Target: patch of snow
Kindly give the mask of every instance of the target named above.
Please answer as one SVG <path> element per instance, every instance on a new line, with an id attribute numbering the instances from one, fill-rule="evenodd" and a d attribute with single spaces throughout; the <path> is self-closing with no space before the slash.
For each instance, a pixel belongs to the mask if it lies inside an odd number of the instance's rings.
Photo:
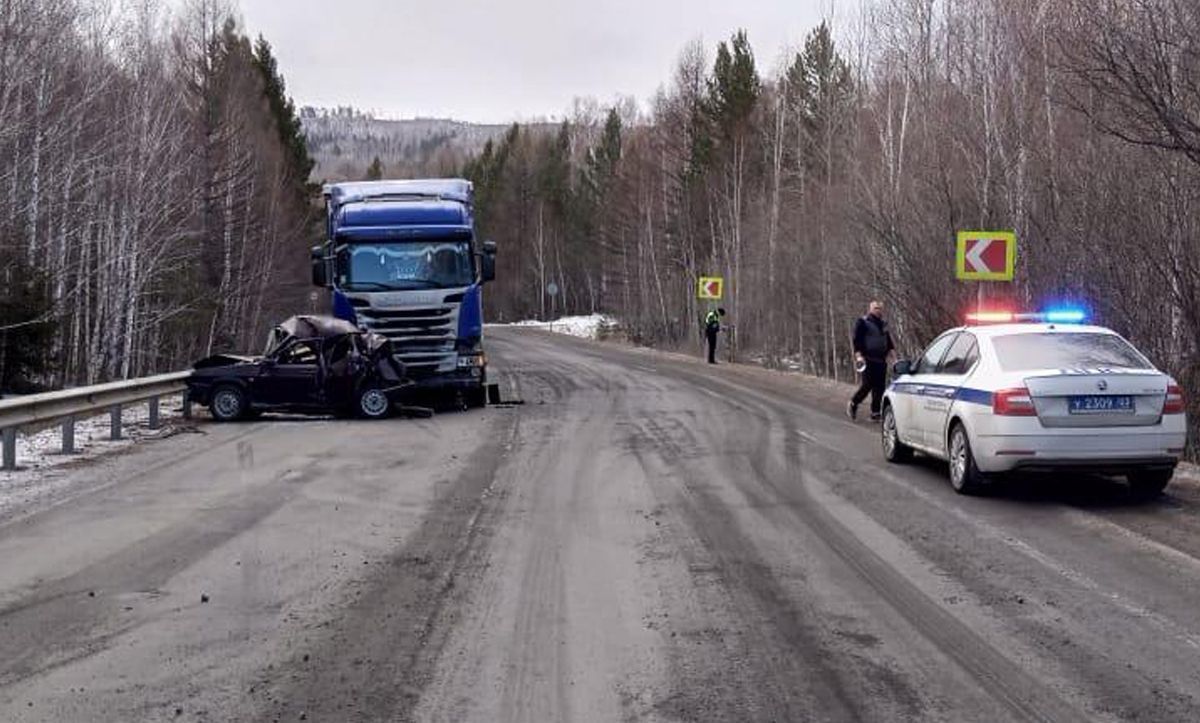
<path id="1" fill-rule="evenodd" d="M 763 367 L 776 369 L 782 371 L 801 373 L 805 371 L 804 359 L 799 355 L 789 355 L 778 358 L 774 363 L 766 356 L 761 354 L 749 356 L 749 361 L 754 364 Z"/>
<path id="2" fill-rule="evenodd" d="M 37 431 L 17 433 L 17 470 L 12 472 L 0 471 L 0 517 L 8 510 L 53 492 L 56 468 L 93 458 L 149 440 L 171 435 L 182 418 L 182 395 L 160 398 L 159 415 L 160 428 L 153 430 L 149 428 L 149 410 L 147 402 L 125 406 L 122 411 L 122 440 L 111 441 L 111 419 L 109 413 L 76 420 L 75 428 L 75 454 L 62 454 L 62 424 L 58 422 Z"/>
<path id="3" fill-rule="evenodd" d="M 507 326 L 530 328 L 535 328 L 576 337 L 591 339 L 598 339 L 617 327 L 618 323 L 614 318 L 601 314 L 593 314 L 585 316 L 570 316 L 547 322 L 530 320 L 513 323 Z"/>

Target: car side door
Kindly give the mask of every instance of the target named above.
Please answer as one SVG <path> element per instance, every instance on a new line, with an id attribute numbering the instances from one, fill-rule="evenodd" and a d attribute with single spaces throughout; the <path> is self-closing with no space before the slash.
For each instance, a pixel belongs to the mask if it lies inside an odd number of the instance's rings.
<path id="1" fill-rule="evenodd" d="M 919 363 L 919 359 L 909 364 L 909 371 L 902 375 L 895 375 L 889 389 L 889 397 L 892 410 L 895 418 L 897 434 L 902 442 L 909 445 L 919 444 L 918 433 L 913 420 L 913 411 L 920 400 L 915 391 L 918 386 L 915 374 L 916 367 Z"/>
<path id="2" fill-rule="evenodd" d="M 956 336 L 935 370 L 926 380 L 922 404 L 924 409 L 922 414 L 924 443 L 935 454 L 946 456 L 946 427 L 952 407 L 963 384 L 978 358 L 978 342 L 974 334 L 964 331 Z"/>
<path id="3" fill-rule="evenodd" d="M 300 339 L 289 343 L 271 356 L 252 388 L 257 402 L 274 407 L 308 407 L 316 405 L 319 400 L 320 359 L 319 352 L 319 339 Z"/>
<path id="4" fill-rule="evenodd" d="M 930 406 L 930 399 L 941 394 L 937 383 L 939 367 L 946 353 L 959 335 L 959 331 L 950 331 L 940 336 L 929 345 L 912 370 L 910 392 L 911 396 L 909 418 L 907 423 L 912 432 L 911 444 L 923 448 L 930 448 L 928 430 L 934 425 L 930 417 L 937 412 Z"/>
<path id="5" fill-rule="evenodd" d="M 324 401 L 331 407 L 346 407 L 352 403 L 355 390 L 362 376 L 361 370 L 363 366 L 358 347 L 359 341 L 354 335 L 346 335 L 326 342 L 324 357 L 325 369 L 322 392 Z"/>

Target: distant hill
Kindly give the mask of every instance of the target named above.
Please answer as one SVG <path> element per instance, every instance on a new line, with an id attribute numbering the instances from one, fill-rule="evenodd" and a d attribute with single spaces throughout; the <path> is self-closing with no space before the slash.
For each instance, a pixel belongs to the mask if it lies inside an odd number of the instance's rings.
<path id="1" fill-rule="evenodd" d="M 508 125 L 481 125 L 446 119 L 383 120 L 352 108 L 324 108 L 302 107 L 300 114 L 310 153 L 316 162 L 313 173 L 313 181 L 356 180 L 362 178 L 375 156 L 381 160 L 386 177 L 407 177 L 427 175 L 453 175 L 459 173 L 466 159 L 482 150 L 488 139 L 498 139 L 507 129 Z"/>

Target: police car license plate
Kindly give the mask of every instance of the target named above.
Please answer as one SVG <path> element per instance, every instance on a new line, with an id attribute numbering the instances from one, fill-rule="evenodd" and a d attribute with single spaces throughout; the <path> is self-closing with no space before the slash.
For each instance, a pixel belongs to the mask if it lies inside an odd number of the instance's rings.
<path id="1" fill-rule="evenodd" d="M 1068 398 L 1069 414 L 1122 413 L 1130 413 L 1135 412 L 1133 396 L 1105 395 L 1103 396 L 1072 396 Z"/>

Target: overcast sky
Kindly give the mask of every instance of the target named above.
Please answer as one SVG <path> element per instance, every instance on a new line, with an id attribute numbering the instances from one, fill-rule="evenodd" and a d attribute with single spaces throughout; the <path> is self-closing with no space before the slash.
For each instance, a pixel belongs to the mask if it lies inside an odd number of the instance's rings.
<path id="1" fill-rule="evenodd" d="M 818 21 L 830 0 L 423 0 L 239 0 L 248 32 L 264 34 L 275 49 L 290 92 L 299 105 L 350 105 L 389 117 L 446 117 L 479 122 L 505 122 L 568 114 L 575 97 L 592 96 L 606 103 L 620 95 L 633 95 L 643 104 L 670 77 L 681 49 L 691 39 L 702 37 L 710 49 L 740 26 L 747 30 L 762 74 L 772 71 L 786 45 L 795 46 Z"/>

